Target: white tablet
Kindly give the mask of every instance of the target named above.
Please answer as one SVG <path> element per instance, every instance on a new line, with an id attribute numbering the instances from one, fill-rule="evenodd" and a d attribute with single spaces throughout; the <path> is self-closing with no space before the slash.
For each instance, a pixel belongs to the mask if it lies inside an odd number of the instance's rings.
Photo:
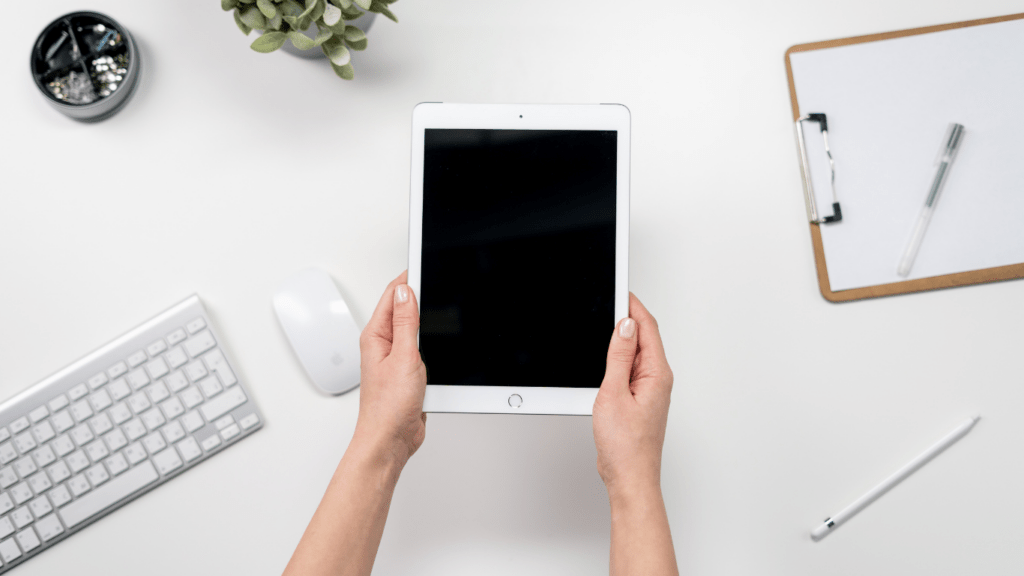
<path id="1" fill-rule="evenodd" d="M 423 410 L 430 412 L 558 414 L 589 415 L 605 371 L 607 350 L 616 321 L 628 315 L 628 259 L 630 114 L 622 105 L 488 105 L 423 103 L 414 108 L 413 122 L 408 283 L 420 301 L 420 349 L 429 376 Z"/>

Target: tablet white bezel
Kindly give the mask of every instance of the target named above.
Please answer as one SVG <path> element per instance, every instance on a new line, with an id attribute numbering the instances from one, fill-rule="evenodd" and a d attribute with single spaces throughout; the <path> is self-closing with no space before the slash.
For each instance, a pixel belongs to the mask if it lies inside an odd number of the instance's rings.
<path id="1" fill-rule="evenodd" d="M 413 114 L 408 283 L 418 298 L 421 278 L 424 132 L 427 128 L 569 130 L 617 130 L 616 255 L 614 308 L 616 321 L 628 315 L 629 172 L 630 166 L 630 115 L 626 106 L 615 104 L 585 105 L 518 105 L 423 103 L 415 107 Z M 424 412 L 439 412 L 591 415 L 598 388 L 518 387 L 474 386 L 433 384 L 427 386 L 424 402 Z M 514 408 L 509 400 L 514 393 L 522 398 L 521 406 Z"/>

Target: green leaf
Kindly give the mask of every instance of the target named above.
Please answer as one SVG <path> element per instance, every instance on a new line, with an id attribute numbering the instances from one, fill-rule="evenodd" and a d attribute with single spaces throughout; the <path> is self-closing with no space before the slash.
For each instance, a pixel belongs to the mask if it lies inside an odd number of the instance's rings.
<path id="1" fill-rule="evenodd" d="M 333 31 L 328 27 L 323 27 L 318 24 L 318 32 L 314 39 L 314 45 L 319 46 L 331 39 L 334 35 Z"/>
<path id="2" fill-rule="evenodd" d="M 282 13 L 279 9 L 273 18 L 268 19 L 268 29 L 276 30 L 280 30 L 282 23 Z"/>
<path id="3" fill-rule="evenodd" d="M 241 10 L 237 9 L 234 12 L 234 19 L 236 24 L 243 33 L 243 34 L 247 35 L 251 32 L 251 28 L 244 23 L 240 17 L 239 11 Z"/>
<path id="4" fill-rule="evenodd" d="M 278 10 L 287 16 L 296 17 L 300 15 L 304 10 L 303 6 L 293 0 L 285 0 L 278 5 Z"/>
<path id="5" fill-rule="evenodd" d="M 238 1 L 242 4 L 254 4 L 256 0 L 240 0 Z"/>
<path id="6" fill-rule="evenodd" d="M 326 4 L 324 9 L 323 18 L 323 23 L 328 26 L 333 26 L 343 21 L 341 9 L 331 4 Z"/>
<path id="7" fill-rule="evenodd" d="M 366 39 L 366 35 L 362 30 L 355 26 L 346 26 L 344 34 L 345 40 L 351 42 L 357 42 Z"/>
<path id="8" fill-rule="evenodd" d="M 343 36 L 345 32 L 346 28 L 345 20 L 341 19 L 335 24 L 327 27 L 337 36 Z"/>
<path id="9" fill-rule="evenodd" d="M 368 40 L 364 38 L 363 40 L 354 42 L 350 41 L 346 41 L 346 43 L 350 49 L 358 51 L 366 50 Z"/>
<path id="10" fill-rule="evenodd" d="M 352 6 L 352 0 L 331 0 L 332 4 L 342 9 L 350 9 Z"/>
<path id="11" fill-rule="evenodd" d="M 260 11 L 260 10 L 254 7 L 248 9 L 239 16 L 244 24 L 253 29 L 264 29 L 267 27 L 267 23 L 266 19 Z"/>
<path id="12" fill-rule="evenodd" d="M 354 70 L 351 64 L 347 64 L 343 66 L 338 66 L 332 63 L 331 64 L 332 68 L 338 77 L 347 80 L 352 80 L 354 77 Z"/>
<path id="13" fill-rule="evenodd" d="M 238 2 L 237 0 L 221 0 L 221 4 L 222 10 L 227 11 L 231 10 L 237 6 Z"/>
<path id="14" fill-rule="evenodd" d="M 326 0 L 318 0 L 315 5 L 313 11 L 309 17 L 311 22 L 315 22 L 321 19 L 322 15 L 323 16 L 326 4 Z"/>
<path id="15" fill-rule="evenodd" d="M 336 38 L 328 42 L 324 43 L 322 49 L 334 66 L 343 66 L 348 65 L 351 59 L 351 55 L 349 51 L 339 39 Z"/>
<path id="16" fill-rule="evenodd" d="M 314 40 L 295 30 L 285 33 L 295 47 L 301 50 L 308 50 L 316 46 Z"/>
<path id="17" fill-rule="evenodd" d="M 372 12 L 380 13 L 391 20 L 397 23 L 398 21 L 397 17 L 391 12 L 386 4 L 380 0 L 372 0 L 372 5 L 368 8 Z"/>
<path id="18" fill-rule="evenodd" d="M 250 47 L 255 51 L 262 53 L 270 53 L 280 48 L 284 43 L 287 37 L 285 33 L 277 31 L 271 31 L 265 33 L 253 41 Z"/>
<path id="19" fill-rule="evenodd" d="M 359 10 L 354 4 L 350 8 L 346 9 L 342 9 L 345 20 L 353 20 L 365 14 Z"/>
<path id="20" fill-rule="evenodd" d="M 372 0 L 353 0 L 358 6 L 364 10 L 369 10 L 372 4 Z"/>
<path id="21" fill-rule="evenodd" d="M 269 0 L 257 0 L 256 4 L 261 13 L 268 19 L 276 17 L 277 11 L 273 3 Z"/>

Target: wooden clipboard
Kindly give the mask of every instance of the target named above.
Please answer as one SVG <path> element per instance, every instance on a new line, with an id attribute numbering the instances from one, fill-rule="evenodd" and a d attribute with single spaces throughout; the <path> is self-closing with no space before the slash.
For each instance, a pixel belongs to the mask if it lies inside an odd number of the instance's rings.
<path id="1" fill-rule="evenodd" d="M 890 283 L 838 291 L 832 291 L 830 286 L 820 228 L 821 224 L 811 223 L 810 229 L 819 287 L 824 298 L 831 302 L 841 302 L 991 282 L 1024 278 L 1024 263 L 1015 264 L 932 277 Z M 1024 19 L 1024 13 L 911 29 L 795 45 L 786 50 L 785 61 L 794 123 L 801 118 L 790 57 L 794 53 L 811 51 L 931 33 L 1014 20 Z"/>

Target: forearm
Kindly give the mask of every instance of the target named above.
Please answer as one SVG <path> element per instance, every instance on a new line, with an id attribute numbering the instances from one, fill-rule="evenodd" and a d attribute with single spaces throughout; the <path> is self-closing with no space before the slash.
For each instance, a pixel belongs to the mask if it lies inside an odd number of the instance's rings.
<path id="1" fill-rule="evenodd" d="M 377 448 L 354 438 L 339 465 L 324 496 L 285 571 L 285 576 L 364 576 L 370 574 L 382 535 L 395 486 L 405 461 L 390 451 Z"/>
<path id="2" fill-rule="evenodd" d="M 659 483 L 653 482 L 644 482 L 618 488 L 609 487 L 611 510 L 611 539 L 610 576 L 678 576 L 678 570 L 666 512 Z"/>

